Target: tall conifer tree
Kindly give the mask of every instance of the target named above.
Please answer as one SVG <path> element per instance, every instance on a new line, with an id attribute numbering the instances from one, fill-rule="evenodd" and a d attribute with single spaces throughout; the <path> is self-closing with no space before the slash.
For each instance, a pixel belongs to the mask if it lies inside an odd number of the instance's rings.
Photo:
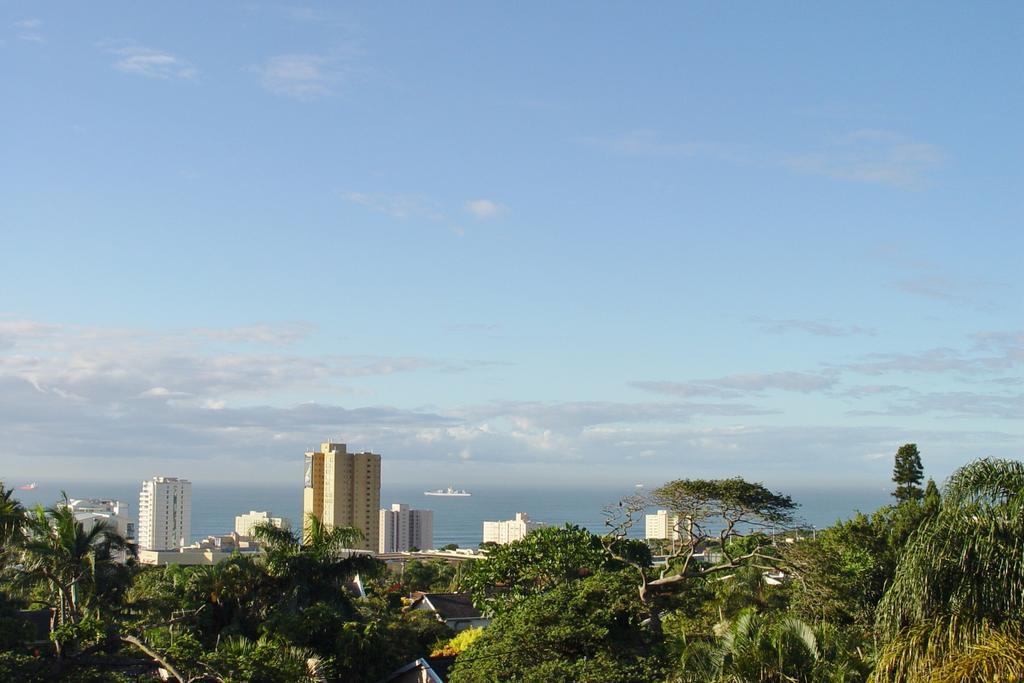
<path id="1" fill-rule="evenodd" d="M 892 480 L 898 485 L 892 494 L 900 504 L 909 500 L 921 501 L 924 496 L 924 492 L 921 486 L 923 479 L 923 469 L 917 445 L 912 443 L 901 446 L 895 456 L 895 462 Z"/>

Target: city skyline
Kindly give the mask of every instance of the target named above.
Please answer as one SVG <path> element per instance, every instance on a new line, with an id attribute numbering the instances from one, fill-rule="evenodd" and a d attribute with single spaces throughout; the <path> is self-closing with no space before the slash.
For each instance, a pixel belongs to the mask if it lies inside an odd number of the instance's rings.
<path id="1" fill-rule="evenodd" d="M 0 71 L 5 88 L 5 162 L 0 169 L 0 478 L 10 485 L 37 480 L 142 479 L 165 471 L 196 482 L 302 482 L 301 456 L 327 437 L 383 455 L 381 480 L 407 486 L 585 486 L 741 475 L 785 491 L 786 484 L 884 486 L 899 445 L 918 443 L 927 475 L 940 479 L 974 457 L 1020 457 L 1024 443 L 1024 321 L 1022 169 L 1020 35 L 1024 7 L 866 3 L 845 7 L 669 6 L 647 13 L 610 5 L 544 7 L 545 16 L 474 4 L 402 8 L 224 3 L 197 12 L 148 6 L 50 6 L 15 1 L 0 8 Z"/>

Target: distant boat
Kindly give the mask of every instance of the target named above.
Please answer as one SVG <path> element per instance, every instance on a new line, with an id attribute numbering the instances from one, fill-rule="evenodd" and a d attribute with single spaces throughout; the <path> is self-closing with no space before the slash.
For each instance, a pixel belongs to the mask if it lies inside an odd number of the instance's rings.
<path id="1" fill-rule="evenodd" d="M 465 490 L 457 490 L 449 487 L 446 489 L 440 489 L 432 491 L 425 491 L 423 495 L 434 496 L 462 497 L 471 496 L 472 494 Z"/>
<path id="2" fill-rule="evenodd" d="M 645 484 L 641 483 L 636 483 L 635 486 L 635 488 L 643 488 Z"/>
<path id="3" fill-rule="evenodd" d="M 36 482 L 31 483 L 25 484 L 17 487 L 17 490 L 28 491 L 34 490 L 38 487 Z"/>

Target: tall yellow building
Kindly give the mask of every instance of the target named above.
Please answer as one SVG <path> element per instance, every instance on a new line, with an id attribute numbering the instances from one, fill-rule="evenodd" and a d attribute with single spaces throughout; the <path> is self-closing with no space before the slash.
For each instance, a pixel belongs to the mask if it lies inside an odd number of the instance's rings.
<path id="1" fill-rule="evenodd" d="M 379 542 L 380 472 L 381 456 L 370 452 L 348 453 L 345 444 L 323 442 L 319 451 L 305 453 L 305 474 L 303 510 L 304 528 L 307 515 L 311 513 L 328 526 L 353 526 L 363 532 L 365 539 L 356 547 L 377 552 Z"/>

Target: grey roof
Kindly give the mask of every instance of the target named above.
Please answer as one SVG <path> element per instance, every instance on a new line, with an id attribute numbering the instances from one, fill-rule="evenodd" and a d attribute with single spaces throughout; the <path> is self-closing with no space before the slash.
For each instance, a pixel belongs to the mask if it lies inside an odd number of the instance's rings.
<path id="1" fill-rule="evenodd" d="M 412 672 L 419 670 L 424 672 L 428 680 L 434 683 L 444 683 L 444 679 L 432 668 L 430 662 L 423 658 L 420 658 L 404 666 L 378 681 L 378 683 L 388 683 L 394 681 L 417 681 L 422 680 L 419 676 L 413 677 L 406 675 Z"/>
<path id="2" fill-rule="evenodd" d="M 482 617 L 481 613 L 473 606 L 470 595 L 466 593 L 423 593 L 417 602 L 425 600 L 443 620 L 456 619 L 478 619 Z"/>

